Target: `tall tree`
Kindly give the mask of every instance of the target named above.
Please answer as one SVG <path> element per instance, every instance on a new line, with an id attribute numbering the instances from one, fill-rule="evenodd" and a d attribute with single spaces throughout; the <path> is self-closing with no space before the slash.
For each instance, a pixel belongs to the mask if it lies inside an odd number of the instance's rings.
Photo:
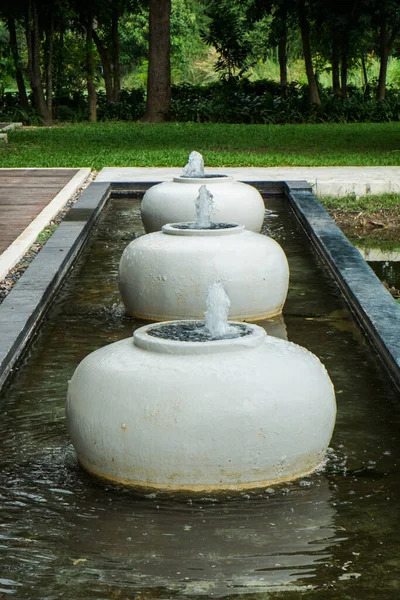
<path id="1" fill-rule="evenodd" d="M 102 63 L 107 102 L 118 102 L 120 98 L 121 81 L 120 80 L 120 44 L 119 23 L 123 14 L 126 14 L 135 2 L 124 0 L 97 0 L 94 8 L 96 17 L 93 29 L 93 38 Z"/>
<path id="2" fill-rule="evenodd" d="M 249 3 L 245 0 L 242 0 L 247 7 L 247 17 L 253 22 L 256 20 L 260 21 L 267 16 L 271 17 L 269 32 L 266 41 L 268 47 L 277 47 L 280 76 L 280 81 L 281 95 L 285 98 L 287 89 L 288 81 L 287 63 L 288 59 L 287 52 L 287 46 L 288 32 L 293 24 L 293 0 L 254 0 Z"/>
<path id="3" fill-rule="evenodd" d="M 222 79 L 230 80 L 234 77 L 240 77 L 250 67 L 251 44 L 248 38 L 247 33 L 249 29 L 249 24 L 246 19 L 246 13 L 240 2 L 237 4 L 233 3 L 229 0 L 208 0 L 206 3 L 206 13 L 210 20 L 208 30 L 202 34 L 203 40 L 208 44 L 214 46 L 218 56 L 215 66 L 215 70 L 219 73 Z"/>
<path id="4" fill-rule="evenodd" d="M 379 24 L 379 45 L 380 67 L 377 94 L 377 100 L 384 100 L 386 93 L 386 85 L 388 61 L 395 42 L 400 32 L 400 5 L 398 0 L 379 0 L 379 2 L 375 2 L 377 21 Z"/>
<path id="5" fill-rule="evenodd" d="M 29 105 L 24 78 L 23 70 L 18 45 L 15 18 L 9 14 L 7 17 L 7 26 L 9 31 L 11 52 L 13 57 L 16 79 L 19 95 L 20 106 L 25 110 L 29 108 Z"/>
<path id="6" fill-rule="evenodd" d="M 315 11 L 317 0 L 241 0 L 241 4 L 247 4 L 248 8 L 248 14 L 255 14 L 259 19 L 261 15 L 272 14 L 270 40 L 274 45 L 278 47 L 278 53 L 280 69 L 280 80 L 282 93 L 284 96 L 287 85 L 287 36 L 288 26 L 293 26 L 294 21 L 296 20 L 301 32 L 302 49 L 309 88 L 310 103 L 318 105 L 321 103 L 314 68 L 313 61 L 311 29 L 315 19 Z"/>
<path id="7" fill-rule="evenodd" d="M 314 7 L 315 25 L 313 38 L 315 47 L 322 58 L 330 62 L 332 74 L 332 84 L 334 95 L 341 97 L 347 97 L 347 83 L 349 69 L 359 63 L 360 57 L 364 51 L 366 35 L 370 20 L 367 10 L 368 2 L 363 4 L 356 0 L 348 0 L 344 2 L 338 2 L 334 0 L 314 0 Z"/>
<path id="8" fill-rule="evenodd" d="M 311 26 L 310 21 L 311 17 L 310 4 L 305 0 L 297 0 L 297 11 L 301 34 L 304 59 L 309 89 L 310 103 L 317 105 L 321 104 L 318 88 L 317 81 L 314 70 L 312 58 L 311 39 L 310 34 Z"/>
<path id="9" fill-rule="evenodd" d="M 41 71 L 41 30 L 39 22 L 39 6 L 37 0 L 28 0 L 28 8 L 26 16 L 26 35 L 28 51 L 28 67 L 35 108 L 43 119 L 45 125 L 52 125 L 52 115 L 48 108 L 45 98 L 44 89 Z"/>
<path id="10" fill-rule="evenodd" d="M 147 88 L 146 111 L 143 120 L 150 122 L 162 122 L 167 120 L 171 99 L 171 78 L 170 55 L 170 34 L 171 0 L 150 0 L 149 5 L 149 45 L 148 68 Z"/>
<path id="11" fill-rule="evenodd" d="M 86 68 L 87 86 L 89 109 L 89 121 L 94 123 L 97 119 L 97 94 L 95 85 L 94 70 L 93 43 L 93 21 L 94 17 L 92 12 L 89 8 L 87 15 L 86 38 Z"/>

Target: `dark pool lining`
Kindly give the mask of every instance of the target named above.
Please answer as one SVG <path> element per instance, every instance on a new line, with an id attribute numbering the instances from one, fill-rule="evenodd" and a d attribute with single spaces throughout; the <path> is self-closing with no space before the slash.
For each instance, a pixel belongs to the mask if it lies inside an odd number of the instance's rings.
<path id="1" fill-rule="evenodd" d="M 363 258 L 359 252 L 347 238 L 314 196 L 310 188 L 291 190 L 290 183 L 286 183 L 287 197 L 295 215 L 299 221 L 317 252 L 323 259 L 334 279 L 337 283 L 356 321 L 377 353 L 389 375 L 398 389 L 400 389 L 400 307 Z"/>
<path id="2" fill-rule="evenodd" d="M 311 186 L 305 181 L 278 182 L 256 181 L 251 184 L 262 193 L 270 195 L 284 195 L 315 249 L 323 258 L 340 289 L 359 325 L 373 346 L 394 383 L 400 390 L 400 337 L 395 333 L 400 330 L 400 308 L 358 252 L 332 220 L 313 194 Z M 112 196 L 132 194 L 136 196 L 159 182 L 122 184 L 92 182 L 87 188 L 40 253 L 36 257 L 9 295 L 0 306 L 0 324 L 2 332 L 0 339 L 0 390 L 23 355 L 63 281 L 83 248 L 107 200 Z"/>

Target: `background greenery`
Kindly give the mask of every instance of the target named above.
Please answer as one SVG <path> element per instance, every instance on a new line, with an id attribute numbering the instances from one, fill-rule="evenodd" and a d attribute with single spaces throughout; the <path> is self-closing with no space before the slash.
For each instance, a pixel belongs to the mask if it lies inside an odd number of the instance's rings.
<path id="1" fill-rule="evenodd" d="M 396 0 L 347 0 L 343 2 L 318 0 L 172 0 L 171 23 L 171 55 L 172 103 L 166 118 L 178 121 L 243 123 L 389 122 L 400 120 L 400 3 Z M 40 76 L 51 115 L 45 120 L 80 122 L 89 119 L 87 58 L 89 50 L 94 62 L 94 81 L 97 92 L 97 120 L 138 120 L 144 115 L 148 57 L 149 5 L 147 0 L 93 0 L 81 3 L 76 0 L 3 0 L 0 10 L 0 120 L 17 121 L 39 126 L 43 121 L 43 115 L 37 106 L 33 91 L 28 92 L 28 104 L 23 105 L 16 84 L 16 68 L 20 69 L 25 85 L 29 89 L 32 58 L 28 52 L 27 38 L 34 33 L 37 24 L 40 56 Z M 311 101 L 310 76 L 306 74 L 304 43 L 304 17 L 307 24 L 312 64 L 312 76 L 318 84 L 319 102 Z M 111 80 L 118 78 L 117 89 L 106 90 L 106 58 L 111 64 Z M 10 23 L 16 27 L 18 62 L 13 54 L 10 33 Z M 286 52 L 285 63 L 287 81 L 282 81 L 282 60 L 278 51 L 283 44 Z M 338 55 L 339 79 L 335 86 L 333 74 L 335 51 Z M 88 44 L 87 31 L 92 28 L 99 42 Z M 382 89 L 382 68 L 385 64 L 387 68 Z M 117 26 L 117 38 L 112 29 L 113 18 Z"/>

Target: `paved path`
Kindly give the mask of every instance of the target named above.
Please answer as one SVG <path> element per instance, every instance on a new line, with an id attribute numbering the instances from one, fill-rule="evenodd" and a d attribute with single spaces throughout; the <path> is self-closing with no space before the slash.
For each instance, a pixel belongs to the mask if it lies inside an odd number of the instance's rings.
<path id="1" fill-rule="evenodd" d="M 4 278 L 8 271 L 16 264 L 29 248 L 43 228 L 52 220 L 90 173 L 90 169 L 0 169 L 0 280 Z"/>
<path id="2" fill-rule="evenodd" d="M 389 193 L 400 193 L 400 166 L 398 167 L 312 167 L 252 168 L 218 168 L 206 167 L 206 172 L 232 174 L 240 180 L 249 182 L 265 180 L 280 181 L 293 181 L 306 180 L 311 184 L 316 195 L 324 195 L 343 196 L 353 193 L 359 195 Z M 134 181 L 139 182 L 162 181 L 181 174 L 182 169 L 178 168 L 103 168 L 95 180 L 101 182 L 119 182 Z"/>

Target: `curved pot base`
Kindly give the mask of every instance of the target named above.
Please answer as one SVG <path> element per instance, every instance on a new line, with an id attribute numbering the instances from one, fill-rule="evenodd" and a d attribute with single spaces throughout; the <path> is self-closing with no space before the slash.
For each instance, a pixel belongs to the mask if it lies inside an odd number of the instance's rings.
<path id="1" fill-rule="evenodd" d="M 280 478 L 270 479 L 251 482 L 227 484 L 198 484 L 194 485 L 176 484 L 156 484 L 109 476 L 86 465 L 81 456 L 78 461 L 82 468 L 91 475 L 103 481 L 130 488 L 135 491 L 141 494 L 146 494 L 159 492 L 164 493 L 188 493 L 193 494 L 216 493 L 220 494 L 245 491 L 258 490 L 302 478 L 307 476 L 313 473 L 323 465 L 324 461 L 320 462 L 315 466 L 303 472 L 293 475 Z"/>

